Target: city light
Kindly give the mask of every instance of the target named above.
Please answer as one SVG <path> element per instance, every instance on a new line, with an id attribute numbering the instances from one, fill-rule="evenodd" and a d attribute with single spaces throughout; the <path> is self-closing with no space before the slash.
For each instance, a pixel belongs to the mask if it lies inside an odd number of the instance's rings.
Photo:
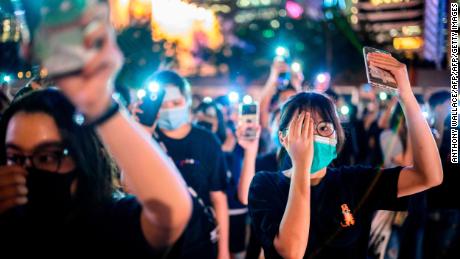
<path id="1" fill-rule="evenodd" d="M 348 115 L 350 111 L 349 107 L 347 105 L 343 105 L 340 109 L 341 114 L 346 115 Z"/>
<path id="2" fill-rule="evenodd" d="M 204 98 L 203 97 L 203 102 L 206 103 L 210 103 L 214 100 L 210 97 L 208 96 Z"/>
<path id="3" fill-rule="evenodd" d="M 383 101 L 387 100 L 388 98 L 388 94 L 384 92 L 380 92 L 379 95 L 379 99 Z"/>
<path id="4" fill-rule="evenodd" d="M 238 93 L 233 91 L 229 93 L 228 96 L 230 102 L 233 103 L 237 103 L 239 102 L 239 98 L 240 98 Z"/>
<path id="5" fill-rule="evenodd" d="M 243 103 L 246 104 L 251 104 L 253 102 L 253 98 L 249 95 L 245 95 L 243 98 Z"/>
<path id="6" fill-rule="evenodd" d="M 288 52 L 288 50 L 286 48 L 282 47 L 277 47 L 275 53 L 276 51 L 276 55 L 279 56 L 287 56 Z"/>
<path id="7" fill-rule="evenodd" d="M 424 41 L 422 37 L 399 37 L 393 39 L 393 45 L 395 49 L 400 50 L 415 50 L 420 49 L 423 45 Z"/>
<path id="8" fill-rule="evenodd" d="M 158 92 L 160 88 L 160 84 L 159 86 L 158 82 L 150 82 L 148 86 L 149 91 L 154 92 Z"/>
<path id="9" fill-rule="evenodd" d="M 279 28 L 280 26 L 280 25 L 279 21 L 275 20 L 272 20 L 270 23 L 271 27 L 275 29 Z"/>
<path id="10" fill-rule="evenodd" d="M 316 79 L 318 83 L 324 83 L 326 80 L 326 75 L 323 73 L 321 73 L 317 75 Z"/>
<path id="11" fill-rule="evenodd" d="M 292 71 L 296 72 L 300 72 L 302 69 L 301 65 L 299 65 L 301 64 L 297 62 L 293 62 L 291 66 Z"/>
<path id="12" fill-rule="evenodd" d="M 11 77 L 9 75 L 5 75 L 3 78 L 4 82 L 10 83 L 9 82 L 11 81 Z"/>
<path id="13" fill-rule="evenodd" d="M 304 12 L 304 8 L 298 3 L 293 1 L 287 1 L 286 4 L 286 8 L 287 14 L 290 18 L 295 19 L 300 19 L 302 16 Z"/>
<path id="14" fill-rule="evenodd" d="M 145 97 L 146 95 L 146 91 L 144 89 L 140 89 L 137 91 L 137 95 L 138 99 L 141 99 Z"/>
<path id="15" fill-rule="evenodd" d="M 111 11 L 110 15 L 111 21 L 115 28 L 120 31 L 135 23 L 145 23 L 150 24 L 153 40 L 157 42 L 162 41 L 169 43 L 175 43 L 166 45 L 166 52 L 174 53 L 177 59 L 178 66 L 177 70 L 183 75 L 188 75 L 193 74 L 197 71 L 195 65 L 196 61 L 193 52 L 198 46 L 216 50 L 223 44 L 223 36 L 220 29 L 219 21 L 215 13 L 210 9 L 182 0 L 110 0 Z"/>

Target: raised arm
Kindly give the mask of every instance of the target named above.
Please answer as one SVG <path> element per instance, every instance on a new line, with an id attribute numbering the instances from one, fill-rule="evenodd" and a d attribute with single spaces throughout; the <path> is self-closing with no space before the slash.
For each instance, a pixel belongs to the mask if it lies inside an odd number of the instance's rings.
<path id="1" fill-rule="evenodd" d="M 274 246 L 278 253 L 284 258 L 303 258 L 307 247 L 310 227 L 311 200 L 310 191 L 310 172 L 313 156 L 313 122 L 309 113 L 303 112 L 299 116 L 295 115 L 289 127 L 289 132 L 286 137 L 280 140 L 286 148 L 293 162 L 293 167 L 291 170 L 291 181 L 287 205 L 280 225 L 278 234 L 274 240 Z"/>
<path id="2" fill-rule="evenodd" d="M 248 195 L 251 182 L 255 174 L 256 166 L 256 161 L 258 149 L 260 132 L 260 125 L 240 125 L 237 130 L 237 136 L 239 145 L 244 149 L 244 155 L 242 167 L 240 177 L 238 184 L 237 192 L 239 201 L 246 206 L 248 203 Z M 256 138 L 251 140 L 245 139 L 243 135 L 246 129 L 251 126 L 257 128 Z"/>
<path id="3" fill-rule="evenodd" d="M 260 120 L 262 128 L 269 128 L 270 120 L 269 122 L 270 108 L 270 104 L 271 100 L 276 93 L 277 89 L 278 78 L 281 72 L 289 69 L 287 65 L 284 61 L 275 60 L 272 65 L 269 77 L 266 82 L 262 91 L 262 96 L 260 102 Z"/>
<path id="4" fill-rule="evenodd" d="M 388 129 L 390 126 L 390 120 L 394 109 L 398 101 L 398 99 L 395 95 L 390 101 L 385 109 L 384 113 L 382 115 L 378 120 L 378 124 L 379 128 L 384 129 Z"/>
<path id="5" fill-rule="evenodd" d="M 414 194 L 438 185 L 442 183 L 443 175 L 442 167 L 438 149 L 427 122 L 412 91 L 407 72 L 406 66 L 398 61 L 390 55 L 381 53 L 373 53 L 368 56 L 371 65 L 384 69 L 390 72 L 395 76 L 398 86 L 400 101 L 404 111 L 408 129 L 408 135 L 411 145 L 407 148 L 411 148 L 413 159 L 413 166 L 404 168 L 400 174 L 398 182 L 398 197 Z"/>
<path id="6" fill-rule="evenodd" d="M 178 239 L 190 218 L 192 207 L 192 203 L 183 180 L 175 167 L 148 134 L 143 130 L 124 112 L 118 112 L 105 122 L 97 127 L 97 132 L 107 149 L 121 169 L 133 193 L 142 205 L 141 222 L 141 228 L 148 243 L 153 247 L 161 247 L 170 245 Z M 113 33 L 108 27 L 103 27 L 88 37 L 86 42 L 90 47 L 97 38 L 104 38 L 102 49 L 84 69 L 82 73 L 57 80 L 57 84 L 77 108 L 84 114 L 88 121 L 94 120 L 106 112 L 111 103 L 113 77 L 121 65 L 122 61 L 121 53 L 116 45 Z"/>

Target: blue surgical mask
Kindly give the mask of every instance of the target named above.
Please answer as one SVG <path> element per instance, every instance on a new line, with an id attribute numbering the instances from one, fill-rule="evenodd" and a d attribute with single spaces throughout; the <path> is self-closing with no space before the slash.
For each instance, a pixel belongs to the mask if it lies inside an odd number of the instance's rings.
<path id="1" fill-rule="evenodd" d="M 159 128 L 165 130 L 174 130 L 189 122 L 189 113 L 187 105 L 182 107 L 166 109 L 164 109 L 160 110 L 159 114 L 158 125 Z"/>
<path id="2" fill-rule="evenodd" d="M 313 159 L 310 171 L 311 174 L 315 173 L 324 168 L 328 166 L 337 156 L 337 151 L 336 149 L 337 141 L 335 138 L 331 138 L 314 135 L 314 152 Z"/>

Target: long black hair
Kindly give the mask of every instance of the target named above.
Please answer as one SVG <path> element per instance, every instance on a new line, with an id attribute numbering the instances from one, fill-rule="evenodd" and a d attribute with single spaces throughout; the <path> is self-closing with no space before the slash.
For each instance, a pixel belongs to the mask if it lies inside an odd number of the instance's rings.
<path id="1" fill-rule="evenodd" d="M 68 148 L 76 166 L 78 184 L 76 194 L 76 201 L 79 206 L 84 207 L 94 207 L 94 204 L 110 201 L 114 190 L 112 182 L 112 176 L 116 170 L 113 162 L 108 154 L 103 147 L 93 128 L 84 128 L 76 124 L 73 118 L 76 109 L 58 89 L 50 89 L 38 90 L 26 94 L 12 103 L 10 107 L 6 110 L 0 122 L 0 164 L 6 165 L 6 133 L 9 122 L 14 115 L 21 112 L 26 113 L 45 113 L 53 118 L 58 128 L 64 144 Z"/>
<path id="2" fill-rule="evenodd" d="M 343 129 L 340 122 L 334 102 L 330 98 L 323 94 L 315 92 L 303 92 L 291 97 L 281 108 L 279 127 L 279 131 L 285 132 L 289 125 L 296 111 L 303 112 L 303 111 L 316 112 L 325 121 L 333 124 L 337 138 L 337 151 L 339 152 L 343 146 L 345 139 Z M 282 168 L 285 168 L 289 162 L 285 161 L 287 153 L 283 147 L 280 154 L 280 160 L 283 164 Z"/>

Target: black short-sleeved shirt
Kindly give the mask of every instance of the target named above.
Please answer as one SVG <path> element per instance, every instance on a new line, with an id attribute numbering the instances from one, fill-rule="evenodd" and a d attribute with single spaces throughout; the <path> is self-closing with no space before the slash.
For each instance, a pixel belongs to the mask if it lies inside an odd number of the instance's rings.
<path id="1" fill-rule="evenodd" d="M 443 181 L 441 185 L 437 186 L 426 191 L 427 197 L 428 209 L 460 209 L 460 199 L 454 198 L 455 197 L 460 197 L 460 165 L 451 163 L 451 134 L 449 126 L 444 132 L 441 145 L 439 151 L 443 169 Z"/>
<path id="2" fill-rule="evenodd" d="M 204 201 L 207 206 L 211 206 L 210 197 L 210 192 L 217 191 L 221 191 L 225 192 L 227 185 L 226 165 L 225 158 L 220 146 L 220 143 L 216 136 L 208 131 L 199 127 L 193 126 L 190 132 L 184 139 L 173 139 L 168 137 L 160 131 L 157 131 L 158 135 L 158 140 L 164 144 L 167 150 L 168 155 L 172 158 L 187 184 L 195 190 L 200 198 Z"/>
<path id="3" fill-rule="evenodd" d="M 83 257 L 102 256 L 106 258 L 132 257 L 141 258 L 161 258 L 163 252 L 152 249 L 148 244 L 142 232 L 140 220 L 142 207 L 134 197 L 129 196 L 109 203 L 101 204 L 89 213 L 74 217 L 64 223 L 48 222 L 34 218 L 33 223 L 25 219 L 20 212 L 20 208 L 11 210 L 0 216 L 0 248 L 3 258 L 20 258 L 33 256 L 39 259 L 43 256 L 50 258 Z"/>
<path id="4" fill-rule="evenodd" d="M 238 183 L 240 178 L 242 163 L 244 156 L 244 150 L 237 144 L 232 152 L 225 152 L 226 163 L 228 168 L 228 181 L 227 192 L 226 190 L 227 195 L 229 210 L 246 208 L 246 206 L 241 203 L 238 198 L 237 191 Z"/>
<path id="5" fill-rule="evenodd" d="M 277 154 L 276 150 L 272 152 L 258 156 L 256 160 L 256 172 L 265 171 L 274 172 L 279 170 L 280 168 L 278 164 Z"/>
<path id="6" fill-rule="evenodd" d="M 199 203 L 197 199 L 192 197 L 193 205 L 193 212 L 186 228 L 181 236 L 171 249 L 167 257 L 169 259 L 185 259 L 190 258 L 211 259 L 215 259 L 217 256 L 217 244 L 216 240 L 213 241 L 212 233 L 217 226 L 212 214 L 206 212 L 203 206 Z"/>
<path id="7" fill-rule="evenodd" d="M 378 209 L 385 209 L 392 210 L 403 209 L 407 206 L 405 199 L 397 199 L 397 184 L 401 167 L 381 170 L 364 167 L 340 167 L 338 168 L 328 168 L 326 175 L 318 185 L 311 187 L 311 215 L 309 241 L 306 253 L 304 258 L 366 258 L 368 240 L 373 212 Z M 290 179 L 281 173 L 262 172 L 255 175 L 251 184 L 249 196 L 249 211 L 256 234 L 260 240 L 264 249 L 266 258 L 280 258 L 273 245 L 273 241 L 279 230 L 280 223 L 287 204 L 290 185 Z M 353 220 L 349 216 L 345 216 L 348 209 L 350 210 Z"/>

